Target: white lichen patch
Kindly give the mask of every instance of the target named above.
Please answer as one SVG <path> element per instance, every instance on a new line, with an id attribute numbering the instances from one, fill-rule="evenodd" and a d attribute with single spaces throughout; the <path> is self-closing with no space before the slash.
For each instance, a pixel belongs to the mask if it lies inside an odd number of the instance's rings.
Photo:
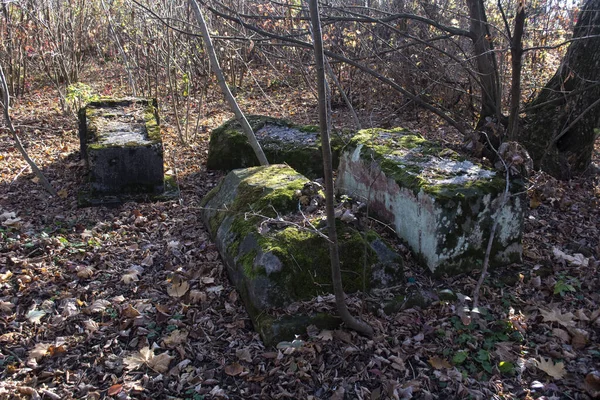
<path id="1" fill-rule="evenodd" d="M 308 145 L 316 144 L 318 137 L 314 132 L 307 132 L 291 127 L 290 127 L 267 124 L 255 132 L 257 139 L 270 139 L 280 141 L 283 143 L 294 143 Z"/>
<path id="2" fill-rule="evenodd" d="M 423 164 L 423 169 L 420 175 L 430 183 L 437 185 L 444 185 L 449 184 L 458 185 L 462 185 L 466 183 L 484 179 L 490 179 L 495 176 L 495 172 L 490 170 L 485 169 L 467 160 L 462 161 L 436 158 L 431 158 L 429 161 Z"/>
<path id="3" fill-rule="evenodd" d="M 145 125 L 137 123 L 125 123 L 117 121 L 99 121 L 97 123 L 99 130 L 99 134 L 98 143 L 106 145 L 128 145 L 132 144 L 141 145 L 151 144 L 152 142 L 148 138 Z"/>

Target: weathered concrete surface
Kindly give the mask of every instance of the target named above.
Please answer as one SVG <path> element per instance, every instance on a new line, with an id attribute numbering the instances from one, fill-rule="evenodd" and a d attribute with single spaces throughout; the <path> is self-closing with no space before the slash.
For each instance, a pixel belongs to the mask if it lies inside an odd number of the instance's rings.
<path id="1" fill-rule="evenodd" d="M 133 98 L 123 99 L 104 99 L 90 103 L 79 111 L 81 153 L 89 168 L 91 190 L 96 194 L 103 195 L 134 194 L 143 193 L 158 194 L 164 192 L 163 147 L 156 105 L 156 100 Z"/>
<path id="2" fill-rule="evenodd" d="M 269 162 L 273 164 L 285 163 L 311 179 L 322 177 L 323 166 L 319 132 L 317 126 L 302 126 L 293 124 L 286 120 L 257 115 L 251 115 L 247 118 Z M 211 133 L 207 163 L 207 168 L 215 170 L 230 170 L 260 165 L 248 142 L 246 136 L 237 120 L 235 118 L 228 121 Z M 339 161 L 339 153 L 344 143 L 339 136 L 334 136 L 332 143 L 332 151 L 334 168 L 336 168 Z"/>
<path id="3" fill-rule="evenodd" d="M 522 253 L 521 242 L 524 212 L 526 205 L 523 195 L 512 196 L 505 207 L 498 211 L 498 206 L 505 187 L 505 181 L 502 176 L 463 159 L 449 149 L 445 150 L 404 129 L 385 130 L 373 129 L 360 131 L 351 141 L 342 154 L 336 183 L 338 191 L 369 202 L 370 208 L 381 220 L 394 226 L 398 236 L 406 242 L 429 269 L 436 274 L 463 272 L 481 267 L 494 218 L 500 219 L 492 249 L 490 265 L 494 266 L 520 261 Z M 514 180 L 511 192 L 522 192 L 522 187 Z"/>
<path id="4" fill-rule="evenodd" d="M 309 299 L 332 290 L 328 248 L 326 239 L 314 232 L 296 225 L 277 221 L 278 217 L 297 211 L 300 193 L 308 179 L 286 165 L 272 165 L 268 167 L 255 167 L 231 171 L 202 201 L 202 217 L 226 265 L 229 276 L 243 299 L 256 329 L 267 344 L 276 341 L 293 339 L 293 333 L 303 333 L 307 323 L 325 327 L 331 324 L 332 320 L 323 316 L 305 316 L 283 319 L 273 316 L 269 311 L 277 308 L 284 307 L 296 301 Z M 357 291 L 363 288 L 363 265 L 366 265 L 366 288 L 396 285 L 402 281 L 402 270 L 401 259 L 385 245 L 377 235 L 371 232 L 366 235 L 366 241 L 360 233 L 345 223 L 338 222 L 338 230 L 344 286 L 347 291 Z"/>

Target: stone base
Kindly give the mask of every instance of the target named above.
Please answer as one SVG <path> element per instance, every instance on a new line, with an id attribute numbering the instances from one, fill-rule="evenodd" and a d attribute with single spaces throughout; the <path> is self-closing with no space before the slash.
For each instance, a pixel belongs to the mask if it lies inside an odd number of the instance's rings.
<path id="1" fill-rule="evenodd" d="M 148 202 L 171 201 L 179 198 L 180 193 L 179 188 L 175 179 L 171 177 L 167 177 L 164 181 L 163 185 L 164 189 L 161 193 L 134 193 L 108 194 L 103 194 L 93 190 L 89 183 L 85 185 L 78 193 L 78 207 L 91 207 L 98 206 L 115 207 L 127 202 L 132 202 L 143 203 Z"/>
<path id="2" fill-rule="evenodd" d="M 81 153 L 89 169 L 90 189 L 99 196 L 120 196 L 124 194 L 138 195 L 142 194 L 158 195 L 164 191 L 163 148 L 155 100 L 132 98 L 124 99 L 104 99 L 90 103 L 79 112 Z"/>
<path id="3" fill-rule="evenodd" d="M 298 193 L 309 180 L 286 165 L 272 165 L 267 167 L 257 167 L 235 170 L 228 174 L 218 186 L 205 196 L 202 203 L 202 217 L 221 255 L 230 278 L 243 300 L 255 327 L 265 341 L 293 339 L 293 334 L 305 333 L 299 327 L 305 323 L 316 324 L 312 316 L 292 316 L 282 320 L 270 312 L 298 301 L 306 300 L 332 291 L 328 243 L 325 239 L 297 218 L 295 224 L 285 223 L 286 215 L 297 211 L 299 202 Z M 401 258 L 386 246 L 374 232 L 367 232 L 365 236 L 347 224 L 338 221 L 337 227 L 344 287 L 349 292 L 374 287 L 394 286 L 404 281 Z M 366 280 L 363 280 L 363 268 L 366 268 Z M 319 221 L 312 221 L 320 228 Z"/>
<path id="4" fill-rule="evenodd" d="M 520 261 L 522 253 L 521 241 L 524 215 L 526 204 L 523 192 L 523 185 L 513 181 L 510 190 L 512 195 L 506 205 L 498 210 L 506 184 L 503 175 L 487 170 L 460 157 L 456 153 L 427 141 L 420 136 L 402 129 L 387 130 L 373 129 L 361 131 L 353 138 L 342 154 L 336 183 L 338 191 L 369 203 L 370 209 L 378 218 L 394 227 L 398 236 L 406 242 L 421 261 L 435 274 L 456 273 L 481 268 L 494 219 L 499 221 L 492 249 L 490 263 L 491 267 Z"/>

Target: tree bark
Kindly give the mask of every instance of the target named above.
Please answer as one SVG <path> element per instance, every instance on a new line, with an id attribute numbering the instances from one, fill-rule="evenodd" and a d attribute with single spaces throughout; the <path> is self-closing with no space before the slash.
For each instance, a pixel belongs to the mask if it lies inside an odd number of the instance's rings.
<path id="1" fill-rule="evenodd" d="M 511 62 L 512 66 L 511 83 L 511 99 L 508 129 L 508 140 L 512 141 L 516 141 L 519 133 L 519 112 L 521 97 L 521 80 L 522 58 L 523 51 L 522 42 L 522 38 L 524 33 L 525 19 L 525 5 L 524 0 L 518 2 L 514 24 L 514 31 L 511 40 Z"/>
<path id="2" fill-rule="evenodd" d="M 597 136 L 596 130 L 600 125 L 600 85 L 597 84 L 600 77 L 600 0 L 587 0 L 582 9 L 574 29 L 573 38 L 585 38 L 571 43 L 557 71 L 532 103 L 533 111 L 529 112 L 525 121 L 525 128 L 520 136 L 520 140 L 525 146 L 533 159 L 535 168 L 539 168 L 560 179 L 568 179 L 573 176 L 582 174 L 589 169 L 595 140 Z"/>
<path id="3" fill-rule="evenodd" d="M 217 77 L 218 82 L 225 97 L 247 137 L 250 145 L 254 151 L 261 165 L 269 165 L 268 161 L 251 127 L 228 86 L 217 58 L 201 9 L 195 0 L 189 0 L 190 4 L 194 11 L 198 23 L 200 27 L 206 51 L 209 57 L 211 66 Z"/>
<path id="4" fill-rule="evenodd" d="M 487 117 L 500 118 L 500 106 L 501 102 L 500 97 L 498 72 L 494 51 L 493 53 L 492 38 L 489 29 L 483 0 L 466 0 L 469 11 L 470 23 L 470 35 L 473 42 L 474 50 L 476 58 L 477 70 L 480 75 L 479 82 L 481 89 L 481 109 L 478 121 L 477 128 L 484 124 Z"/>
<path id="5" fill-rule="evenodd" d="M 319 107 L 319 115 L 324 171 L 324 176 L 326 207 L 331 267 L 336 306 L 342 320 L 348 327 L 368 337 L 372 337 L 374 332 L 370 325 L 353 317 L 347 307 L 342 282 L 339 257 L 334 205 L 333 175 L 332 158 L 329 132 L 324 59 L 319 13 L 317 0 L 309 0 L 309 7 L 313 32 L 315 59 L 316 63 Z"/>

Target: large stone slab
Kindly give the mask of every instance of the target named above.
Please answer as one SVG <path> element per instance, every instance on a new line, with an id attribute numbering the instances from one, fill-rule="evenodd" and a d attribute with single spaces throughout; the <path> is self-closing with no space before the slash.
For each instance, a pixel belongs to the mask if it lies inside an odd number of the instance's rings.
<path id="1" fill-rule="evenodd" d="M 298 211 L 299 193 L 310 180 L 286 165 L 272 165 L 267 167 L 255 167 L 231 171 L 202 201 L 202 216 L 227 268 L 228 274 L 243 299 L 255 327 L 266 343 L 292 339 L 294 334 L 304 333 L 302 329 L 311 324 L 324 328 L 338 321 L 326 315 L 309 315 L 280 318 L 269 312 L 296 301 L 309 299 L 332 291 L 328 246 L 326 239 L 309 228 L 302 228 L 302 219 L 297 219 L 295 224 L 285 222 L 285 215 Z M 362 290 L 364 284 L 366 288 L 396 285 L 402 280 L 401 259 L 373 232 L 366 233 L 366 241 L 360 233 L 349 225 L 339 222 L 338 231 L 344 286 L 347 291 Z M 367 282 L 362 280 L 364 264 L 366 267 Z"/>
<path id="2" fill-rule="evenodd" d="M 398 128 L 393 130 L 373 129 L 360 131 L 342 152 L 336 185 L 338 191 L 369 202 L 370 208 L 381 220 L 394 226 L 398 236 L 406 242 L 429 269 L 436 274 L 453 273 L 472 270 L 481 267 L 494 218 L 498 218 L 499 223 L 492 249 L 490 265 L 495 266 L 520 261 L 522 254 L 521 240 L 525 207 L 524 195 L 513 195 L 505 207 L 499 210 L 500 197 L 506 187 L 503 175 L 483 168 L 406 130 Z M 512 193 L 522 192 L 522 186 L 515 179 L 510 189 Z"/>
<path id="3" fill-rule="evenodd" d="M 148 193 L 155 194 L 164 192 L 163 147 L 156 105 L 156 100 L 134 98 L 104 99 L 90 103 L 79 112 L 81 153 L 89 168 L 90 185 L 93 192 L 100 195 L 130 193 Z"/>
<path id="4" fill-rule="evenodd" d="M 286 163 L 309 178 L 313 179 L 323 176 L 323 164 L 318 127 L 296 125 L 286 120 L 258 115 L 249 115 L 247 118 L 269 162 L 273 164 Z M 207 169 L 230 171 L 234 169 L 258 166 L 259 162 L 248 142 L 246 136 L 237 120 L 235 118 L 228 121 L 211 133 L 207 163 Z M 334 136 L 332 143 L 332 151 L 334 168 L 336 168 L 339 161 L 339 153 L 344 144 L 340 136 Z"/>

